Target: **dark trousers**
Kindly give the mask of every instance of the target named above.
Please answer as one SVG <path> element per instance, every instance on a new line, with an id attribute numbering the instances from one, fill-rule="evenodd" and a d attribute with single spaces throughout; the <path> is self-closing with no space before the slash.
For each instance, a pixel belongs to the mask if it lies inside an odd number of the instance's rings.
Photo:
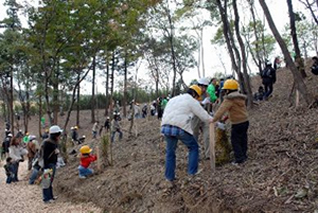
<path id="1" fill-rule="evenodd" d="M 47 168 L 49 168 L 53 169 L 53 172 L 50 183 L 50 187 L 46 189 L 42 189 L 43 191 L 43 201 L 45 202 L 51 200 L 53 200 L 54 196 L 53 195 L 53 190 L 52 186 L 55 174 L 56 166 L 55 164 L 49 164 Z"/>
<path id="2" fill-rule="evenodd" d="M 246 121 L 246 122 L 238 124 L 234 124 L 232 125 L 231 134 L 231 141 L 234 153 L 235 158 L 235 162 L 240 163 L 244 162 L 247 158 L 247 150 L 248 148 L 247 143 L 248 139 L 247 132 L 249 125 L 249 121 Z"/>
<path id="3" fill-rule="evenodd" d="M 271 94 L 273 91 L 273 82 L 271 81 L 270 81 L 263 83 L 264 85 L 265 91 L 264 98 L 268 98 Z"/>
<path id="4" fill-rule="evenodd" d="M 15 182 L 19 181 L 18 178 L 18 174 L 19 162 L 14 162 L 13 165 L 13 170 L 14 176 L 12 181 Z"/>

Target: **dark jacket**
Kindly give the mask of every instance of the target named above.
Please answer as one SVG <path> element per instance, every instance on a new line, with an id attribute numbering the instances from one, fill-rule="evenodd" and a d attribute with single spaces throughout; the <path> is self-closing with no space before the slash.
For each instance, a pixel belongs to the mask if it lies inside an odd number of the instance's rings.
<path id="1" fill-rule="evenodd" d="M 268 67 L 265 67 L 261 74 L 262 80 L 263 80 L 263 84 L 270 83 L 275 83 L 276 81 L 276 73 L 275 69 L 274 69 L 270 66 L 266 66 Z"/>
<path id="2" fill-rule="evenodd" d="M 55 151 L 58 147 L 57 142 L 50 138 L 49 138 L 44 141 L 43 142 L 43 152 L 44 168 L 48 168 L 49 163 L 50 164 L 52 164 L 56 165 L 58 157 L 58 154 L 55 154 Z"/>

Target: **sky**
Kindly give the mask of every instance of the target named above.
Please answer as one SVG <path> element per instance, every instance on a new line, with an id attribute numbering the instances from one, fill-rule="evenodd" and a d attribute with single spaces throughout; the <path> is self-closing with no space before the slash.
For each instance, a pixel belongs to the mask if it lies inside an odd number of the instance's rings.
<path id="1" fill-rule="evenodd" d="M 225 47 L 216 47 L 211 44 L 211 40 L 215 34 L 216 28 L 210 27 L 206 27 L 203 32 L 204 37 L 203 41 L 205 58 L 204 58 L 206 77 L 212 77 L 215 72 L 226 72 L 228 75 L 232 73 L 231 68 L 231 64 L 230 59 Z M 276 25 L 279 31 L 282 32 L 285 24 L 289 22 L 288 10 L 286 0 L 265 0 L 268 6 L 271 14 Z M 193 79 L 198 79 L 197 68 L 193 68 L 187 72 L 185 72 L 183 76 L 185 83 L 189 84 Z M 147 67 L 145 62 L 142 62 L 139 71 L 138 78 L 145 79 L 146 83 L 150 81 L 149 77 L 147 74 Z M 97 93 L 105 93 L 104 78 L 97 78 Z M 258 1 L 255 0 L 257 11 L 257 15 L 261 20 L 265 20 L 266 26 L 269 30 L 268 25 Z M 301 11 L 307 14 L 302 4 L 297 0 L 293 0 L 294 11 Z M 6 8 L 2 5 L 6 0 L 0 0 L 0 20 L 6 17 Z M 83 93 L 89 94 L 91 90 L 91 83 L 86 81 L 83 86 Z M 30 4 L 34 5 L 39 1 L 35 0 L 18 0 L 18 2 L 26 2 Z M 280 54 L 280 50 L 277 44 L 276 50 L 269 60 L 272 60 L 275 56 Z M 241 22 L 245 22 L 249 21 L 250 17 L 248 16 L 245 17 L 240 14 Z M 26 17 L 20 16 L 21 21 L 23 26 L 27 26 Z M 251 61 L 250 65 L 251 69 L 257 71 L 256 67 Z M 202 17 L 209 19 L 209 13 L 207 12 L 206 14 L 202 13 Z M 249 10 L 246 14 L 250 14 Z M 195 58 L 197 58 L 197 54 L 195 54 Z M 267 32 L 271 33 L 270 30 Z M 243 10 L 245 8 L 240 8 Z M 225 67 L 221 64 L 223 63 Z"/>

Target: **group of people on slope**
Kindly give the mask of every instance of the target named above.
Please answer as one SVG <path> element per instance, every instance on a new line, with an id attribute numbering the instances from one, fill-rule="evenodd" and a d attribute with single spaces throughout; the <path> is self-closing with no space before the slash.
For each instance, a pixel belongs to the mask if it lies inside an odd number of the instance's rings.
<path id="1" fill-rule="evenodd" d="M 29 158 L 28 159 L 28 170 L 32 170 L 32 163 L 35 156 L 39 148 L 39 144 L 37 140 L 35 135 L 30 135 L 27 131 L 24 135 L 20 129 L 14 138 L 10 130 L 6 129 L 5 134 L 5 138 L 2 144 L 2 158 L 6 157 L 6 162 L 5 169 L 7 177 L 6 183 L 10 184 L 11 182 L 15 182 L 19 181 L 18 178 L 18 171 L 20 162 L 23 162 L 25 157 Z"/>
<path id="2" fill-rule="evenodd" d="M 195 175 L 198 171 L 199 153 L 199 146 L 197 141 L 198 135 L 197 127 L 203 124 L 204 128 L 202 128 L 205 147 L 205 157 L 209 157 L 209 152 L 208 143 L 206 139 L 208 135 L 208 129 L 209 123 L 215 123 L 226 118 L 222 117 L 227 111 L 228 117 L 232 125 L 231 136 L 231 142 L 233 147 L 235 159 L 234 164 L 241 164 L 247 160 L 247 132 L 249 124 L 247 111 L 245 102 L 246 100 L 246 96 L 238 92 L 239 86 L 237 81 L 233 79 L 229 79 L 224 82 L 222 87 L 223 97 L 224 100 L 216 112 L 213 118 L 204 108 L 205 104 L 210 103 L 211 99 L 211 95 L 206 92 L 210 84 L 206 79 L 200 79 L 197 85 L 190 86 L 186 93 L 174 97 L 168 102 L 164 112 L 161 124 L 161 133 L 164 135 L 166 143 L 166 151 L 165 176 L 168 181 L 172 182 L 175 180 L 176 156 L 177 142 L 179 140 L 187 146 L 189 151 L 188 160 L 188 174 L 191 176 Z"/>

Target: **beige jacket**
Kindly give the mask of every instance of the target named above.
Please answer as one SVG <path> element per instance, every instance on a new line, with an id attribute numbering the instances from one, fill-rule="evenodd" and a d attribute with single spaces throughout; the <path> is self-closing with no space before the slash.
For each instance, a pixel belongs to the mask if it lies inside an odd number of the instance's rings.
<path id="1" fill-rule="evenodd" d="M 222 103 L 220 107 L 215 114 L 213 119 L 213 123 L 221 119 L 224 114 L 224 113 L 228 112 L 230 122 L 233 124 L 237 124 L 242 123 L 248 121 L 248 115 L 246 106 L 245 102 L 246 100 L 246 96 L 238 92 L 234 92 L 224 97 L 224 101 Z"/>

